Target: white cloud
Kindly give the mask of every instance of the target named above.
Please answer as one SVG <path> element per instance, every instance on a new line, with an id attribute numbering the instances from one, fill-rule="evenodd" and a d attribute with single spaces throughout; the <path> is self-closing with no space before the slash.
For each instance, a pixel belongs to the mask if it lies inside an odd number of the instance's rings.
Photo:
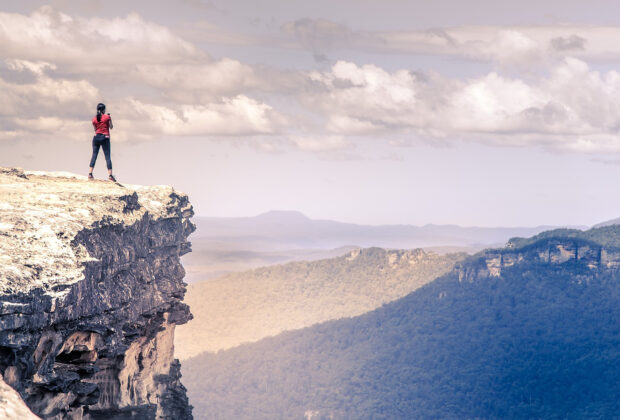
<path id="1" fill-rule="evenodd" d="M 390 73 L 374 65 L 357 66 L 353 63 L 338 61 L 329 72 L 311 72 L 310 79 L 321 84 L 328 90 L 324 93 L 319 89 L 316 94 L 303 97 L 303 101 L 310 106 L 321 110 L 330 115 L 331 121 L 329 126 L 333 129 L 340 124 L 343 128 L 350 127 L 354 123 L 358 132 L 362 125 L 366 125 L 369 129 L 378 126 L 398 125 L 403 123 L 402 118 L 407 113 L 407 122 L 412 115 L 407 111 L 417 104 L 417 91 L 419 85 L 416 80 L 416 76 L 405 70 Z"/>
<path id="2" fill-rule="evenodd" d="M 532 64 L 562 58 L 568 55 L 585 60 L 620 61 L 620 45 L 617 41 L 620 37 L 620 26 L 612 26 L 573 24 L 496 26 L 484 25 L 475 25 L 400 31 L 361 31 L 350 28 L 345 25 L 323 19 L 309 19 L 305 18 L 282 25 L 282 33 L 297 42 L 297 46 L 311 50 L 315 55 L 337 48 L 343 48 L 375 51 L 383 53 L 408 53 L 453 56 L 485 61 L 490 61 L 505 67 L 519 66 L 522 71 Z"/>
<path id="3" fill-rule="evenodd" d="M 160 90 L 169 99 L 182 101 L 189 100 L 202 100 L 223 95 L 235 95 L 246 92 L 258 83 L 251 67 L 231 59 L 214 60 L 204 51 L 176 35 L 168 28 L 145 20 L 136 13 L 110 19 L 75 17 L 59 12 L 49 6 L 43 6 L 29 15 L 0 12 L 0 55 L 9 58 L 12 62 L 47 63 L 47 69 L 75 78 L 82 78 L 112 85 L 145 86 Z M 39 71 L 46 69 L 40 66 Z"/>
<path id="4" fill-rule="evenodd" d="M 484 77 L 462 84 L 461 89 L 456 90 L 450 95 L 449 104 L 445 109 L 447 117 L 445 123 L 453 130 L 459 132 L 491 132 L 496 133 L 517 131 L 522 128 L 521 116 L 524 111 L 531 109 L 538 109 L 545 106 L 549 99 L 545 92 L 530 86 L 520 80 L 506 79 L 495 73 L 491 73 Z"/>
<path id="5" fill-rule="evenodd" d="M 61 65 L 70 65 L 79 70 L 88 69 L 92 71 L 111 70 L 127 64 L 173 62 L 181 58 L 195 58 L 204 54 L 191 44 L 176 36 L 166 27 L 145 21 L 138 14 L 131 14 L 123 18 L 106 19 L 74 17 L 57 11 L 50 6 L 43 6 L 29 15 L 0 12 L 0 54 L 8 57 L 36 62 L 45 61 Z"/>
<path id="6" fill-rule="evenodd" d="M 533 62 L 544 60 L 550 54 L 549 47 L 551 37 L 564 35 L 566 31 L 557 31 L 556 27 L 543 28 L 539 27 L 502 27 L 480 26 L 465 26 L 459 27 L 417 31 L 374 33 L 366 36 L 366 47 L 388 51 L 400 51 L 424 54 L 456 56 L 485 61 L 491 61 L 504 66 L 524 66 Z"/>
<path id="7" fill-rule="evenodd" d="M 378 49 L 385 51 L 402 51 L 425 54 L 458 56 L 476 59 L 493 61 L 503 65 L 511 65 L 519 63 L 529 64 L 552 59 L 562 59 L 567 55 L 584 60 L 605 61 L 620 61 L 620 44 L 616 41 L 620 36 L 620 26 L 570 25 L 533 25 L 531 26 L 465 26 L 446 28 L 440 30 L 389 32 L 365 34 L 363 47 Z"/>
<path id="8" fill-rule="evenodd" d="M 515 30 L 501 30 L 488 42 L 481 42 L 478 52 L 474 50 L 471 54 L 475 56 L 479 55 L 494 61 L 504 66 L 522 66 L 526 67 L 529 63 L 541 61 L 545 55 L 545 48 L 536 41 L 521 31 Z"/>
<path id="9" fill-rule="evenodd" d="M 135 66 L 132 75 L 134 79 L 164 92 L 167 98 L 171 98 L 181 103 L 199 103 L 233 93 L 246 92 L 258 86 L 259 82 L 252 68 L 235 60 L 225 58 L 218 61 L 204 63 L 204 62 L 165 64 L 139 64 Z"/>
<path id="10" fill-rule="evenodd" d="M 6 59 L 5 62 L 10 70 L 19 71 L 28 71 L 36 75 L 41 76 L 44 74 L 45 70 L 52 69 L 50 70 L 55 70 L 56 66 L 52 64 L 43 61 L 31 62 L 26 60 L 14 59 Z"/>
<path id="11" fill-rule="evenodd" d="M 44 69 L 52 67 L 49 63 L 39 62 L 30 62 L 22 60 L 11 60 L 7 63 L 9 68 L 17 72 L 29 71 L 33 73 L 35 77 L 31 82 L 21 83 L 13 83 L 4 79 L 0 78 L 0 89 L 2 93 L 0 97 L 0 106 L 4 116 L 48 115 L 52 113 L 72 113 L 81 112 L 87 104 L 91 104 L 97 99 L 99 92 L 97 88 L 85 80 L 72 80 L 54 79 L 44 74 Z"/>
<path id="12" fill-rule="evenodd" d="M 574 58 L 566 58 L 544 77 L 525 80 L 505 77 L 495 72 L 469 80 L 450 79 L 436 75 L 422 78 L 403 70 L 390 72 L 373 65 L 358 66 L 352 63 L 338 62 L 328 71 L 311 73 L 310 78 L 323 87 L 313 95 L 301 99 L 308 106 L 323 114 L 329 130 L 336 134 L 376 134 L 379 129 L 389 136 L 400 132 L 426 138 L 458 138 L 489 143 L 495 145 L 541 145 L 545 147 L 582 152 L 620 151 L 620 73 L 613 71 L 602 73 L 591 70 L 585 62 Z"/>
<path id="13" fill-rule="evenodd" d="M 65 138 L 82 139 L 84 133 L 90 133 L 92 129 L 88 120 L 84 121 L 77 120 L 75 116 L 83 114 L 84 110 L 97 103 L 99 92 L 97 88 L 85 80 L 72 80 L 54 79 L 44 74 L 45 69 L 52 67 L 47 63 L 39 62 L 34 63 L 22 60 L 12 60 L 7 63 L 7 67 L 18 73 L 29 72 L 34 76 L 30 81 L 15 83 L 0 77 L 0 107 L 2 114 L 0 121 L 0 140 L 9 139 L 27 139 L 44 134 L 61 136 Z"/>
<path id="14" fill-rule="evenodd" d="M 247 95 L 262 84 L 253 68 L 236 60 L 225 58 L 216 61 L 205 52 L 171 32 L 168 28 L 145 20 L 137 14 L 107 19 L 72 16 L 60 12 L 49 6 L 43 6 L 29 15 L 0 12 L 0 56 L 5 57 L 3 75 L 0 79 L 0 101 L 3 111 L 0 129 L 3 138 L 26 138 L 41 131 L 47 131 L 68 137 L 80 138 L 91 131 L 90 122 L 96 104 L 103 100 L 114 110 L 120 133 L 114 137 L 118 140 L 146 140 L 154 137 L 183 135 L 196 136 L 272 134 L 281 128 L 284 118 L 269 105 Z"/>
<path id="15" fill-rule="evenodd" d="M 273 134 L 279 129 L 278 125 L 283 119 L 269 106 L 242 95 L 231 98 L 224 98 L 221 102 L 202 105 L 186 105 L 178 107 L 171 107 L 152 104 L 135 99 L 130 100 L 129 106 L 132 108 L 123 114 L 125 119 L 128 115 L 133 118 L 125 121 L 127 128 L 130 132 L 151 133 L 155 135 L 184 135 L 188 136 L 213 135 L 240 135 Z"/>

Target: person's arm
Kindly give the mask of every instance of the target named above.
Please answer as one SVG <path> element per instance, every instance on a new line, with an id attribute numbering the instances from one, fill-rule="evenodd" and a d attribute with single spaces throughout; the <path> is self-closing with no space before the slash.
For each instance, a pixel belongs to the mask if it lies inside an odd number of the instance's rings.
<path id="1" fill-rule="evenodd" d="M 94 131 L 96 132 L 97 126 L 96 128 L 96 124 L 93 119 L 92 123 Z"/>
<path id="2" fill-rule="evenodd" d="M 111 117 L 109 113 L 108 114 L 109 118 L 110 116 L 109 125 L 109 129 L 112 129 L 113 127 L 113 125 Z"/>

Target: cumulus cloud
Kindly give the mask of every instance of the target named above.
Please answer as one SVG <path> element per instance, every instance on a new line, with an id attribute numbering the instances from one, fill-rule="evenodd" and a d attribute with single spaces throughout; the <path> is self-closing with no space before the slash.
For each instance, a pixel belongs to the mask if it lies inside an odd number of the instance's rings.
<path id="1" fill-rule="evenodd" d="M 309 76 L 315 83 L 319 83 L 324 89 L 317 89 L 314 94 L 304 95 L 300 100 L 311 108 L 319 110 L 328 118 L 327 127 L 336 134 L 340 128 L 344 134 L 367 134 L 381 131 L 385 132 L 412 127 L 423 127 L 429 124 L 428 118 L 434 114 L 429 108 L 435 107 L 442 99 L 442 91 L 449 89 L 450 80 L 445 86 L 440 83 L 432 86 L 428 81 L 422 81 L 412 72 L 405 70 L 396 71 L 391 73 L 375 65 L 367 65 L 359 66 L 351 62 L 338 61 L 328 72 L 312 72 Z"/>
<path id="2" fill-rule="evenodd" d="M 135 81 L 139 81 L 157 89 L 169 98 L 182 103 L 199 103 L 223 96 L 250 90 L 259 86 L 260 82 L 252 67 L 235 60 L 225 58 L 221 60 L 207 63 L 197 62 L 166 64 L 138 64 L 129 72 Z"/>
<path id="3" fill-rule="evenodd" d="M 22 60 L 7 60 L 7 67 L 11 70 L 18 73 L 27 72 L 33 76 L 29 81 L 16 83 L 0 77 L 0 108 L 2 112 L 3 119 L 1 124 L 3 133 L 12 133 L 11 138 L 24 131 L 55 133 L 67 127 L 68 121 L 73 117 L 82 114 L 84 109 L 96 102 L 99 95 L 98 89 L 86 80 L 69 80 L 55 79 L 45 74 L 45 70 L 54 66 L 44 62 L 30 62 Z"/>
<path id="4" fill-rule="evenodd" d="M 139 62 L 144 63 L 160 63 L 164 60 L 170 62 L 183 58 L 195 57 L 204 54 L 191 44 L 176 36 L 166 27 L 146 21 L 135 13 L 122 18 L 107 19 L 74 17 L 60 12 L 49 6 L 43 6 L 29 15 L 0 12 L 0 53 L 5 56 L 31 61 L 45 61 L 63 65 L 70 65 L 77 69 L 100 70 L 111 70 L 115 67 Z"/>
<path id="5" fill-rule="evenodd" d="M 24 138 L 45 131 L 56 133 L 67 132 L 66 136 L 79 138 L 90 132 L 89 121 L 97 102 L 104 100 L 118 112 L 116 121 L 134 132 L 119 135 L 116 139 L 146 139 L 169 135 L 207 136 L 220 135 L 252 135 L 273 133 L 281 127 L 284 117 L 267 104 L 248 95 L 262 83 L 253 68 L 236 60 L 225 58 L 216 60 L 166 27 L 147 21 L 137 14 L 107 19 L 73 16 L 60 12 L 49 6 L 44 6 L 27 15 L 0 12 L 0 55 L 6 58 L 0 65 L 0 84 L 3 94 L 0 98 L 3 114 L 0 128 L 3 138 Z"/>
<path id="6" fill-rule="evenodd" d="M 2 109 L 2 119 L 0 119 L 0 139 L 17 139 L 47 136 L 61 137 L 75 139 L 83 138 L 84 131 L 90 129 L 88 122 L 79 121 L 79 117 L 98 100 L 99 92 L 97 88 L 85 80 L 61 80 L 52 78 L 45 74 L 45 70 L 53 67 L 49 63 L 41 62 L 30 62 L 22 60 L 8 60 L 7 67 L 14 72 L 22 73 L 26 72 L 31 74 L 32 78 L 25 82 L 16 83 L 0 77 L 0 109 Z"/>
<path id="7" fill-rule="evenodd" d="M 49 6 L 43 6 L 29 15 L 25 15 L 0 12 L 0 55 L 25 62 L 44 62 L 66 75 L 94 78 L 101 80 L 147 85 L 167 91 L 191 91 L 209 95 L 239 94 L 256 84 L 252 68 L 232 59 L 214 60 L 205 52 L 171 32 L 168 28 L 145 20 L 137 14 L 109 19 L 73 17 L 58 11 Z M 107 74 L 108 79 L 100 79 Z"/>
<path id="8" fill-rule="evenodd" d="M 481 77 L 467 80 L 449 79 L 435 74 L 423 79 L 405 70 L 390 72 L 373 65 L 359 66 L 353 63 L 338 62 L 328 71 L 311 73 L 309 77 L 324 88 L 312 96 L 303 99 L 308 106 L 318 110 L 325 116 L 327 127 L 335 134 L 375 134 L 382 129 L 386 133 L 408 133 L 425 138 L 458 138 L 485 142 L 496 145 L 540 145 L 551 148 L 584 152 L 620 152 L 620 73 L 613 71 L 602 73 L 591 70 L 585 62 L 574 58 L 566 58 L 547 75 L 532 81 L 509 78 L 493 72 Z"/>
<path id="9" fill-rule="evenodd" d="M 270 106 L 259 102 L 243 95 L 225 99 L 220 102 L 203 105 L 187 105 L 176 108 L 146 103 L 136 99 L 130 100 L 131 111 L 123 114 L 133 117 L 128 123 L 132 126 L 132 131 L 165 135 L 187 135 L 191 136 L 206 135 L 236 135 L 273 134 L 278 130 L 277 122 L 283 119 Z"/>

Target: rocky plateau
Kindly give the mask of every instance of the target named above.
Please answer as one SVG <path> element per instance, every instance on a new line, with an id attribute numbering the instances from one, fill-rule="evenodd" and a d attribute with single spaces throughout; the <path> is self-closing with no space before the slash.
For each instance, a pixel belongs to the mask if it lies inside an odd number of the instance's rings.
<path id="1" fill-rule="evenodd" d="M 191 319 L 189 308 L 183 301 L 186 286 L 180 256 L 191 250 L 187 237 L 196 229 L 190 220 L 193 210 L 187 196 L 167 186 L 130 186 L 104 181 L 89 181 L 84 177 L 63 173 L 26 172 L 19 169 L 0 168 L 0 373 L 5 384 L 0 381 L 0 415 L 18 418 L 69 419 L 192 419 L 192 413 L 180 377 L 180 364 L 174 357 L 174 327 Z M 25 407 L 6 385 L 12 386 L 32 412 Z"/>

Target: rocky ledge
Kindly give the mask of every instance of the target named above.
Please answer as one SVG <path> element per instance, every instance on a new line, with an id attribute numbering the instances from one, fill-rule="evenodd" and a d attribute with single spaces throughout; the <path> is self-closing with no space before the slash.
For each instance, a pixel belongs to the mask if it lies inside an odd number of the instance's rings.
<path id="1" fill-rule="evenodd" d="M 27 172 L 17 169 L 0 168 L 0 372 L 5 382 L 16 390 L 34 413 L 43 419 L 191 419 L 191 410 L 180 377 L 178 361 L 173 358 L 174 327 L 191 319 L 189 308 L 182 301 L 185 293 L 184 272 L 179 256 L 191 251 L 187 236 L 196 228 L 190 221 L 193 211 L 186 195 L 165 186 L 146 187 L 124 186 L 107 181 L 92 181 L 70 174 Z"/>

